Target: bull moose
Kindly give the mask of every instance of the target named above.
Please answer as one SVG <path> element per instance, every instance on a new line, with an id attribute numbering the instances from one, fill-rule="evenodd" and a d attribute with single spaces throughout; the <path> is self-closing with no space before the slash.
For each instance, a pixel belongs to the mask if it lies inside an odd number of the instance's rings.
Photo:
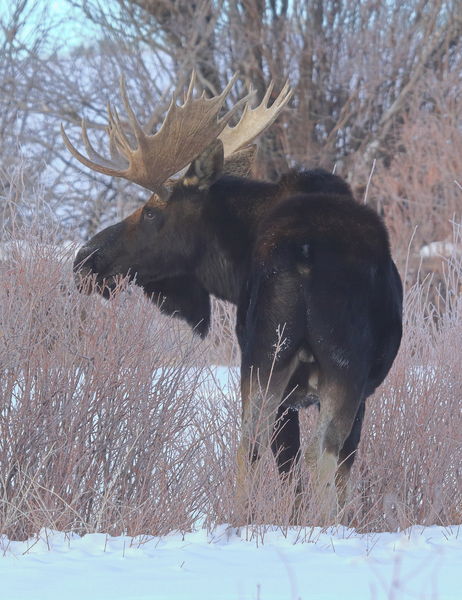
<path id="1" fill-rule="evenodd" d="M 345 498 L 348 478 L 360 437 L 366 399 L 385 379 L 399 348 L 402 330 L 402 284 L 391 256 L 387 231 L 380 217 L 368 206 L 355 202 L 349 185 L 339 177 L 320 169 L 286 173 L 277 183 L 255 180 L 248 177 L 256 147 L 250 143 L 273 122 L 292 96 L 287 83 L 271 104 L 272 83 L 260 104 L 252 109 L 252 93 L 245 95 L 228 112 L 223 109 L 236 79 L 235 75 L 220 95 L 196 97 L 194 73 L 182 105 L 174 96 L 161 128 L 153 134 L 151 125 L 142 126 L 132 111 L 122 78 L 121 93 L 128 119 L 124 121 L 109 105 L 107 131 L 112 158 L 104 158 L 90 145 L 84 121 L 81 132 L 89 157 L 79 153 L 62 130 L 65 145 L 81 163 L 99 172 L 129 180 L 153 192 L 148 201 L 124 220 L 101 231 L 80 249 L 73 264 L 79 286 L 92 274 L 93 288 L 108 297 L 120 275 L 129 275 L 153 299 L 163 298 L 162 311 L 184 318 L 204 338 L 210 323 L 210 294 L 238 305 L 236 330 L 241 351 L 242 434 L 238 455 L 238 498 L 246 497 L 246 478 L 265 448 L 272 447 L 282 478 L 292 471 L 300 452 L 299 409 L 317 403 L 320 417 L 305 455 L 319 498 L 328 497 L 329 515 Z M 242 106 L 242 116 L 234 128 L 228 122 Z"/>

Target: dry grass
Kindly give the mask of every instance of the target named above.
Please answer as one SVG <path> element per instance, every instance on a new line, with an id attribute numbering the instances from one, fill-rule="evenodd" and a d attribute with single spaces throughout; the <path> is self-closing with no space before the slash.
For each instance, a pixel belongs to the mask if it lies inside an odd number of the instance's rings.
<path id="1" fill-rule="evenodd" d="M 33 226 L 15 232 L 0 268 L 0 532 L 14 539 L 24 538 L 44 527 L 62 530 L 138 534 L 163 534 L 173 529 L 188 530 L 199 524 L 238 523 L 234 503 L 235 463 L 240 418 L 238 369 L 230 369 L 226 383 L 209 364 L 238 364 L 238 352 L 232 328 L 234 313 L 225 305 L 216 303 L 212 334 L 203 343 L 181 323 L 165 317 L 134 287 L 108 301 L 76 293 L 71 276 L 72 251 L 56 249 L 56 231 Z M 461 264 L 455 259 L 447 264 L 447 302 L 437 319 L 423 283 L 407 290 L 405 334 L 400 354 L 384 386 L 369 400 L 363 438 L 353 473 L 353 492 L 349 510 L 352 524 L 362 530 L 394 530 L 415 523 L 451 524 L 462 520 L 462 416 L 460 408 L 462 381 L 460 374 L 462 325 Z M 252 509 L 254 526 L 247 528 L 247 535 L 260 541 L 271 524 L 285 530 L 290 524 L 295 493 L 294 486 L 281 486 L 270 453 L 263 459 L 254 482 Z M 307 487 L 299 518 L 301 524 L 316 523 L 316 505 L 312 500 L 306 473 L 301 473 Z M 303 439 L 305 444 L 317 411 L 303 414 Z M 27 250 L 20 241 L 28 237 Z"/>

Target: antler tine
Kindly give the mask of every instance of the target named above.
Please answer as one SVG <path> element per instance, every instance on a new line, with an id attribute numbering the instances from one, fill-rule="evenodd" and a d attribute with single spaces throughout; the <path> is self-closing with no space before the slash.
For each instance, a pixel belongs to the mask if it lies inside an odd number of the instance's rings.
<path id="1" fill-rule="evenodd" d="M 75 158 L 76 158 L 83 164 L 91 169 L 104 174 L 115 176 L 120 176 L 120 171 L 112 168 L 112 163 L 97 153 L 92 147 L 88 139 L 85 122 L 83 120 L 82 127 L 82 135 L 85 145 L 87 146 L 86 140 L 87 140 L 89 149 L 91 147 L 90 154 L 96 159 L 94 160 L 89 159 L 73 146 L 64 130 L 63 124 L 61 124 L 61 133 L 64 142 L 67 148 Z"/>
<path id="2" fill-rule="evenodd" d="M 88 157 L 88 158 L 78 151 L 70 141 L 66 133 L 61 123 L 61 133 L 66 146 L 73 156 L 74 156 L 81 162 L 93 170 L 109 175 L 123 177 L 129 165 L 129 161 L 119 149 L 121 145 L 125 148 L 130 147 L 122 131 L 119 118 L 117 112 L 113 110 L 109 103 L 107 104 L 108 124 L 106 128 L 109 138 L 109 143 L 111 154 L 111 160 L 107 159 L 97 152 L 89 140 L 86 121 L 82 118 L 81 130 L 81 134 Z"/>
<path id="3" fill-rule="evenodd" d="M 122 129 L 120 123 L 120 119 L 116 110 L 112 108 L 109 103 L 107 107 L 108 120 L 108 124 L 106 127 L 106 131 L 108 135 L 111 158 L 115 163 L 119 163 L 124 165 L 124 169 L 129 167 L 129 162 L 127 158 L 131 150 L 131 146 L 128 141 L 125 134 Z"/>
<path id="4" fill-rule="evenodd" d="M 223 99 L 224 102 L 224 100 L 235 83 L 238 78 L 238 72 L 235 72 L 231 78 L 227 85 L 219 97 Z M 249 94 L 246 95 L 249 96 Z"/>
<path id="5" fill-rule="evenodd" d="M 112 163 L 125 171 L 129 166 L 129 161 L 126 157 L 130 155 L 132 148 L 122 128 L 119 116 L 117 110 L 107 103 L 108 124 L 106 127 L 106 131 L 109 138 L 109 146 Z"/>
<path id="6" fill-rule="evenodd" d="M 274 80 L 271 80 L 271 81 L 266 91 L 262 101 L 261 103 L 263 106 L 267 106 L 272 92 L 274 87 Z M 287 86 L 287 81 L 286 84 Z"/>
<path id="7" fill-rule="evenodd" d="M 137 142 L 139 145 L 146 136 L 146 135 L 135 114 L 129 102 L 128 96 L 127 94 L 125 80 L 123 74 L 120 78 L 120 90 L 123 103 L 129 119 L 129 121 Z M 121 122 L 116 111 L 117 128 L 120 136 L 126 146 L 126 150 L 131 149 L 131 147 L 121 125 Z"/>
<path id="8" fill-rule="evenodd" d="M 188 88 L 188 90 L 184 97 L 184 104 L 185 104 L 192 94 L 196 83 L 197 74 L 195 69 L 193 69 L 191 76 L 190 82 Z"/>
<path id="9" fill-rule="evenodd" d="M 289 101 L 293 94 L 293 90 L 290 89 L 288 80 L 285 84 L 279 94 L 270 107 L 267 106 L 274 86 L 274 81 L 271 81 L 260 104 L 256 108 L 251 108 L 247 105 L 238 123 L 233 127 L 227 125 L 219 137 L 223 141 L 225 158 L 241 148 L 249 144 L 272 124 Z"/>
<path id="10" fill-rule="evenodd" d="M 87 127 L 85 119 L 82 119 L 81 132 L 82 139 L 84 143 L 87 154 L 90 160 L 104 167 L 108 168 L 112 168 L 113 166 L 110 161 L 109 161 L 95 150 L 90 141 L 88 135 Z"/>

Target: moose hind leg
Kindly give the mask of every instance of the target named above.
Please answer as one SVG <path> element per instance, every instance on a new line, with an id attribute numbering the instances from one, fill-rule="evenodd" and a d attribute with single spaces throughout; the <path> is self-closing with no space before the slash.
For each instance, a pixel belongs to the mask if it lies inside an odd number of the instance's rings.
<path id="1" fill-rule="evenodd" d="M 338 474 L 337 470 L 341 461 L 346 442 L 351 432 L 361 401 L 361 394 L 353 385 L 343 384 L 330 384 L 320 391 L 320 414 L 317 428 L 306 452 L 305 458 L 310 471 L 315 503 L 318 504 L 320 519 L 324 524 L 333 522 L 338 514 L 342 497 L 337 494 Z"/>
<path id="2" fill-rule="evenodd" d="M 362 425 L 364 419 L 365 409 L 365 400 L 362 400 L 356 414 L 352 428 L 340 451 L 339 458 L 339 464 L 337 472 L 336 484 L 339 496 L 339 503 L 341 508 L 344 508 L 347 502 L 349 494 L 349 484 L 350 474 L 356 455 L 356 451 L 360 441 Z"/>

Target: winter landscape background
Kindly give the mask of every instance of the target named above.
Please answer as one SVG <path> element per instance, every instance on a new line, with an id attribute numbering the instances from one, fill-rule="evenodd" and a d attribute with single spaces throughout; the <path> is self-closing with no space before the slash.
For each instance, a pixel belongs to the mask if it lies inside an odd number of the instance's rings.
<path id="1" fill-rule="evenodd" d="M 16 0 L 0 6 L 0 568 L 3 598 L 165 598 L 295 599 L 318 598 L 460 598 L 462 498 L 462 383 L 461 216 L 462 208 L 461 49 L 462 9 L 459 2 L 414 0 L 407 2 L 310 2 L 128 0 L 63 2 Z M 102 134 L 107 100 L 120 107 L 118 79 L 124 73 L 137 114 L 146 121 L 155 109 L 160 124 L 172 92 L 182 90 L 193 67 L 199 72 L 199 87 L 215 93 L 236 69 L 242 74 L 235 93 L 252 80 L 259 94 L 272 78 L 278 90 L 288 76 L 295 93 L 290 106 L 261 140 L 255 175 L 272 179 L 288 168 L 322 166 L 347 178 L 358 200 L 377 208 L 389 228 L 393 254 L 405 283 L 405 332 L 400 352 L 388 379 L 368 402 L 364 432 L 352 476 L 348 527 L 316 528 L 316 506 L 310 501 L 309 476 L 303 472 L 307 490 L 297 526 L 290 524 L 295 489 L 280 486 L 271 456 L 266 456 L 255 484 L 252 526 L 237 527 L 234 510 L 235 455 L 239 437 L 238 347 L 234 335 L 234 308 L 215 300 L 212 333 L 203 342 L 181 322 L 167 318 L 133 285 L 109 302 L 77 293 L 70 268 L 76 247 L 96 231 L 130 213 L 148 194 L 135 186 L 82 170 L 66 151 L 58 130 L 62 121 L 77 145 L 81 117 L 86 116 L 93 142 L 104 152 Z M 316 410 L 303 414 L 303 444 L 308 439 Z"/>

